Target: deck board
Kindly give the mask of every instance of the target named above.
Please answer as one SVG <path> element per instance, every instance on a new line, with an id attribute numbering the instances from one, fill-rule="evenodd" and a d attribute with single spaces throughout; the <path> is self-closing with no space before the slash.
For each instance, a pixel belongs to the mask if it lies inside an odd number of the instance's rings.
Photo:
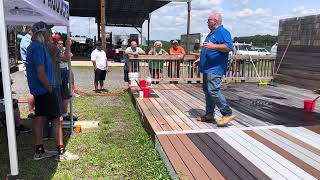
<path id="1" fill-rule="evenodd" d="M 195 119 L 204 114 L 205 106 L 205 98 L 201 88 L 198 84 L 162 84 L 153 86 L 151 98 L 138 99 L 139 88 L 132 88 L 131 93 L 138 110 L 144 119 L 141 123 L 147 123 L 151 129 L 150 133 L 154 134 L 156 148 L 165 164 L 172 179 L 303 179 L 320 179 L 320 114 L 318 108 L 315 113 L 303 113 L 303 99 L 311 99 L 316 96 L 312 92 L 288 86 L 279 85 L 275 87 L 259 87 L 254 84 L 228 84 L 223 87 L 223 93 L 226 97 L 233 110 L 236 120 L 226 127 L 219 127 L 213 122 L 203 123 Z M 216 108 L 216 117 L 220 119 L 221 115 Z"/>

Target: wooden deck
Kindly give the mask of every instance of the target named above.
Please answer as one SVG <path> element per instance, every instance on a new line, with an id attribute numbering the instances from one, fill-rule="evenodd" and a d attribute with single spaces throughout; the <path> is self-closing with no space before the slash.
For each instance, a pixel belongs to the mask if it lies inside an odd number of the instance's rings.
<path id="1" fill-rule="evenodd" d="M 157 135 L 156 146 L 168 168 L 171 176 L 174 179 L 229 179 L 291 179 L 320 179 L 320 139 L 319 130 L 314 132 L 306 128 L 286 127 L 279 128 L 244 130 L 223 130 L 204 133 L 174 134 L 165 134 Z"/>
<path id="2" fill-rule="evenodd" d="M 320 179 L 320 120 L 319 105 L 317 113 L 303 113 L 303 100 L 317 97 L 311 91 L 295 88 L 290 86 L 280 85 L 276 87 L 259 87 L 255 84 L 231 84 L 223 86 L 223 93 L 232 107 L 236 120 L 227 127 L 219 128 L 214 122 L 206 123 L 199 122 L 195 119 L 204 114 L 205 105 L 204 96 L 200 85 L 180 84 L 176 85 L 170 84 L 153 85 L 151 98 L 145 99 L 138 98 L 139 87 L 132 87 L 131 92 L 135 104 L 142 117 L 143 122 L 155 139 L 156 147 L 165 163 L 170 174 L 173 179 L 291 179 Z M 215 118 L 221 118 L 221 114 L 217 113 Z"/>

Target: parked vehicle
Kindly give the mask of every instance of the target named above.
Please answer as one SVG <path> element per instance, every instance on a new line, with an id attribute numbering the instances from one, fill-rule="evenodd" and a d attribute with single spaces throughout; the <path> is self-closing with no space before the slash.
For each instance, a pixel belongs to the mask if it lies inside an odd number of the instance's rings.
<path id="1" fill-rule="evenodd" d="M 271 55 L 273 56 L 277 56 L 277 51 L 278 43 L 277 43 L 273 45 L 271 49 Z"/>
<path id="2" fill-rule="evenodd" d="M 245 55 L 258 56 L 262 56 L 271 55 L 271 53 L 267 50 L 265 48 L 261 48 L 252 46 L 252 43 L 248 44 L 244 43 L 240 43 L 236 42 L 235 44 L 234 42 L 235 49 L 237 50 L 237 54 L 240 55 Z"/>
<path id="3" fill-rule="evenodd" d="M 258 52 L 257 53 L 256 55 L 263 56 L 267 55 L 271 55 L 271 54 L 267 49 L 263 48 L 260 48 L 257 47 L 253 48 L 253 49 Z"/>

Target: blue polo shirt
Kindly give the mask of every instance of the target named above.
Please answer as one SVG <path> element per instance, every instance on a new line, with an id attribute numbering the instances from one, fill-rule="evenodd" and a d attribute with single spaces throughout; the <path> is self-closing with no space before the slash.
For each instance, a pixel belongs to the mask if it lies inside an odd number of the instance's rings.
<path id="1" fill-rule="evenodd" d="M 215 50 L 204 48 L 202 48 L 200 58 L 200 69 L 201 73 L 209 73 L 222 76 L 226 74 L 227 67 L 229 59 L 229 53 L 227 52 L 222 52 Z M 206 37 L 205 42 L 211 42 L 215 44 L 225 44 L 228 48 L 233 49 L 233 43 L 230 32 L 221 25 L 213 32 L 212 32 Z"/>
<path id="2" fill-rule="evenodd" d="M 40 64 L 45 66 L 45 74 L 46 74 L 51 86 L 55 86 L 56 84 L 55 74 L 54 74 L 51 56 L 50 55 L 46 47 L 41 43 L 37 41 L 32 41 L 27 50 L 26 65 L 27 79 L 29 88 L 32 95 L 42 95 L 48 92 L 46 88 L 43 85 L 38 77 L 37 72 L 37 68 Z"/>

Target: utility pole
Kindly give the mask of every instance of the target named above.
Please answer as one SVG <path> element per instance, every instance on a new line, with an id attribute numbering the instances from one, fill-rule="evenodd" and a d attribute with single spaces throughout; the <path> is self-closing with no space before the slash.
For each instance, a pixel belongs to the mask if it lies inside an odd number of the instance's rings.
<path id="1" fill-rule="evenodd" d="M 188 54 L 190 51 L 190 46 L 189 48 L 190 44 L 190 32 L 191 16 L 191 0 L 190 0 L 187 2 L 188 6 L 188 12 L 187 27 L 187 41 L 186 45 L 187 46 L 186 48 Z"/>
<path id="2" fill-rule="evenodd" d="M 100 5 L 101 13 L 101 38 L 102 48 L 105 52 L 106 50 L 106 32 L 105 34 L 106 30 L 105 32 L 106 22 L 106 17 L 105 4 L 106 4 L 105 0 L 100 0 L 101 4 L 100 2 L 101 7 Z"/>

